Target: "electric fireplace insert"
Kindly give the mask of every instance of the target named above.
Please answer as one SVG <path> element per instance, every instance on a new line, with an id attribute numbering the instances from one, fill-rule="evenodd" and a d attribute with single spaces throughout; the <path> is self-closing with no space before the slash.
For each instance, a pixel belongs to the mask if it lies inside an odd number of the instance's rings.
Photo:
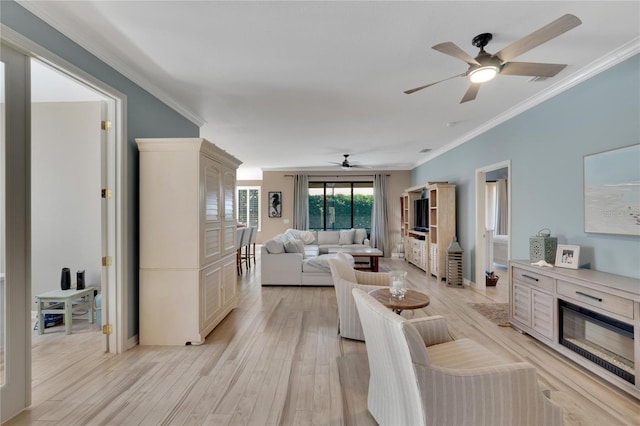
<path id="1" fill-rule="evenodd" d="M 559 315 L 559 336 L 560 344 L 630 383 L 635 385 L 634 364 L 634 341 L 633 326 L 609 317 L 559 299 L 558 303 Z"/>

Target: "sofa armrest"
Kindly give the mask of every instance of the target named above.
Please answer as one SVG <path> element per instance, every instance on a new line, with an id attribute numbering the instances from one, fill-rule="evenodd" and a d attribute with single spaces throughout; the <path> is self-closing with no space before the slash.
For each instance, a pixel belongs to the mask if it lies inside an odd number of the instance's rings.
<path id="1" fill-rule="evenodd" d="M 417 329 L 424 342 L 425 346 L 430 346 L 451 341 L 453 340 L 448 331 L 446 320 L 443 316 L 437 315 L 434 316 L 410 319 L 407 321 L 410 323 Z"/>
<path id="2" fill-rule="evenodd" d="M 366 238 L 363 240 L 363 244 L 367 246 L 370 246 L 370 239 Z"/>
<path id="3" fill-rule="evenodd" d="M 454 369 L 414 364 L 423 397 L 424 411 L 433 414 L 430 423 L 435 424 L 453 423 L 460 424 L 507 424 L 530 425 L 563 425 L 562 409 L 546 397 L 539 389 L 536 370 L 530 363 L 520 362 L 488 367 L 465 369 Z M 465 401 L 466 407 L 482 407 L 479 409 L 461 410 L 459 401 Z M 443 401 L 458 401 L 453 403 L 443 404 Z M 430 396 L 438 394 L 437 399 Z"/>
<path id="4" fill-rule="evenodd" d="M 299 253 L 286 253 L 272 254 L 267 252 L 263 247 L 261 254 L 261 282 L 263 285 L 294 284 L 300 285 L 302 281 L 302 271 L 303 255 Z"/>
<path id="5" fill-rule="evenodd" d="M 390 286 L 390 275 L 385 272 L 375 272 L 361 271 L 357 270 L 354 270 L 357 282 L 360 284 L 364 284 L 378 286 Z"/>

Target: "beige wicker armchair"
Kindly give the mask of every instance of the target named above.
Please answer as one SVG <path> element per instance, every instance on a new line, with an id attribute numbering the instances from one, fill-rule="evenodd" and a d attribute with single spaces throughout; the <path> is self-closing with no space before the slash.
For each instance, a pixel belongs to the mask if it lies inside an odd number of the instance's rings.
<path id="1" fill-rule="evenodd" d="M 436 316 L 408 320 L 392 312 L 363 291 L 354 288 L 353 296 L 363 324 L 370 370 L 368 398 L 368 410 L 380 425 L 491 425 L 546 426 L 563 424 L 562 409 L 548 399 L 539 388 L 534 367 L 525 362 L 509 363 L 469 339 L 452 340 L 448 333 L 445 318 Z"/>
<path id="2" fill-rule="evenodd" d="M 353 288 L 358 288 L 368 292 L 381 286 L 388 286 L 390 278 L 388 273 L 382 273 L 359 271 L 354 269 L 348 257 L 342 253 L 338 253 L 335 258 L 329 260 L 338 306 L 338 332 L 341 337 L 364 341 L 365 339 L 360 320 L 351 292 Z"/>

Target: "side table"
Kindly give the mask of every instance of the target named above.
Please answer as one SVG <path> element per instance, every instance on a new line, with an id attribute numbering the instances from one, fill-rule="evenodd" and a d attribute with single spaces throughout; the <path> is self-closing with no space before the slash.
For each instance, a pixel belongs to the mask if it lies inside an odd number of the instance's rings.
<path id="1" fill-rule="evenodd" d="M 412 290 L 407 290 L 404 297 L 400 298 L 392 296 L 388 287 L 384 287 L 382 288 L 376 289 L 369 292 L 371 296 L 388 308 L 392 309 L 395 313 L 399 314 L 404 310 L 411 309 L 419 309 L 428 306 L 430 302 L 429 298 L 426 294 Z"/>
<path id="2" fill-rule="evenodd" d="M 38 307 L 38 334 L 44 334 L 44 314 L 64 314 L 65 331 L 67 335 L 72 333 L 72 301 L 86 297 L 89 299 L 83 303 L 88 303 L 89 313 L 89 323 L 93 323 L 94 311 L 94 291 L 97 289 L 93 287 L 89 287 L 79 290 L 75 289 L 61 290 L 56 290 L 40 294 L 35 296 Z"/>

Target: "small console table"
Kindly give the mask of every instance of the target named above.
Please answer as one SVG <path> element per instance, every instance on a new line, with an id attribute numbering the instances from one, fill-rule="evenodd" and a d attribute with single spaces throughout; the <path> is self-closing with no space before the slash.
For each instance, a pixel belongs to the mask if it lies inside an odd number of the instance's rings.
<path id="1" fill-rule="evenodd" d="M 67 335 L 72 333 L 72 302 L 86 297 L 84 302 L 89 310 L 89 323 L 93 323 L 94 313 L 94 287 L 89 287 L 79 290 L 75 289 L 61 290 L 56 290 L 40 294 L 35 296 L 38 307 L 38 334 L 44 334 L 44 314 L 64 314 L 65 331 Z"/>
<path id="2" fill-rule="evenodd" d="M 575 270 L 556 267 L 551 268 L 534 266 L 522 259 L 509 262 L 510 285 L 509 290 L 509 320 L 514 327 L 523 331 L 577 363 L 635 397 L 640 399 L 640 280 L 588 269 Z"/>

